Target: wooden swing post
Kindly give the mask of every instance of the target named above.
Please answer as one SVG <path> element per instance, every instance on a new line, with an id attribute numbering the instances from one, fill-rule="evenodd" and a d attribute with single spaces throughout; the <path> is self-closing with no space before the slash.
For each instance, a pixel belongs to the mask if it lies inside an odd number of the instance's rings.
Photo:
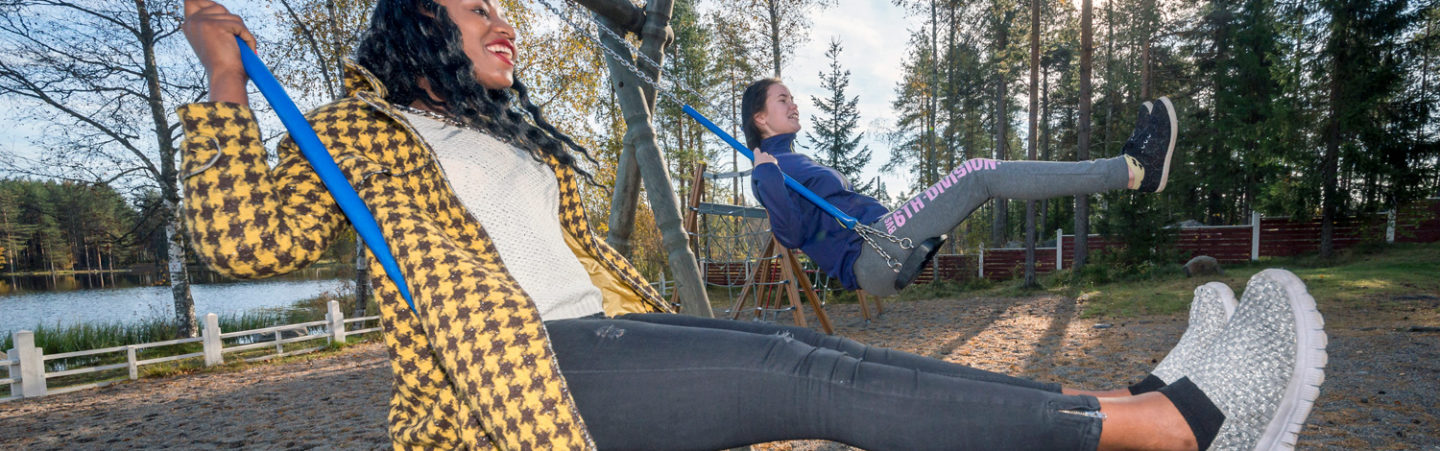
<path id="1" fill-rule="evenodd" d="M 684 229 L 677 196 L 670 181 L 664 156 L 659 150 L 654 129 L 651 123 L 656 100 L 656 88 L 626 69 L 626 65 L 636 65 L 635 56 L 623 43 L 607 36 L 601 36 L 601 43 L 626 62 L 607 54 L 605 59 L 627 127 L 611 212 L 611 235 L 606 239 L 616 248 L 627 249 L 638 197 L 637 179 L 643 184 L 666 250 L 668 265 L 677 282 L 677 292 L 685 314 L 706 317 L 713 317 L 704 283 Z M 669 25 L 673 10 L 673 0 L 652 0 L 642 9 L 626 0 L 576 0 L 584 7 L 595 13 L 602 25 L 621 34 L 635 33 L 641 36 L 640 53 L 656 63 L 663 63 L 664 50 L 673 40 L 673 32 Z M 638 63 L 639 70 L 652 80 L 660 80 L 660 68 Z"/>

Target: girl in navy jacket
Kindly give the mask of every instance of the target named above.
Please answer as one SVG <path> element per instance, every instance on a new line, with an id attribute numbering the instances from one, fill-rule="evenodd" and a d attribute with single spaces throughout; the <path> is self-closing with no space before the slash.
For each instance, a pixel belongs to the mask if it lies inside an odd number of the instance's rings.
<path id="1" fill-rule="evenodd" d="M 845 289 L 862 289 L 880 296 L 896 293 L 897 262 L 904 262 L 914 249 L 904 249 L 888 240 L 876 239 L 873 246 L 819 208 L 784 185 L 784 175 L 790 176 L 842 211 L 877 230 L 917 243 L 949 232 L 990 198 L 1034 200 L 1088 194 L 1126 188 L 1154 193 L 1164 189 L 1178 126 L 1172 104 L 1165 98 L 1143 104 L 1137 129 L 1124 146 L 1124 154 L 1113 158 L 1076 162 L 967 160 L 918 195 L 891 211 L 873 198 L 853 191 L 851 184 L 836 171 L 792 150 L 794 139 L 801 127 L 798 109 L 788 88 L 775 78 L 752 82 L 742 97 L 743 129 L 748 146 L 755 150 L 752 185 L 758 199 L 768 211 L 774 237 L 787 248 L 803 250 L 824 272 L 840 280 Z"/>

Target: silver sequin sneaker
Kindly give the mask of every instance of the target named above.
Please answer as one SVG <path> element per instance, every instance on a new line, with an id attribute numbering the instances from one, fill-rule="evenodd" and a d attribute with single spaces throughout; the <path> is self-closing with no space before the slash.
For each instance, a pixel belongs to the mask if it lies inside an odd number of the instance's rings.
<path id="1" fill-rule="evenodd" d="M 1327 357 L 1323 320 L 1302 281 L 1291 272 L 1271 268 L 1252 277 L 1229 324 L 1188 376 L 1226 417 L 1210 449 L 1223 450 L 1260 450 L 1293 449 L 1300 429 L 1318 396 Z"/>
<path id="2" fill-rule="evenodd" d="M 1236 308 L 1236 301 L 1232 290 L 1225 284 L 1218 282 L 1210 282 L 1195 289 L 1191 307 L 1187 329 L 1175 346 L 1151 373 L 1162 380 L 1168 385 L 1192 372 L 1195 363 L 1205 358 L 1209 347 L 1224 330 Z"/>

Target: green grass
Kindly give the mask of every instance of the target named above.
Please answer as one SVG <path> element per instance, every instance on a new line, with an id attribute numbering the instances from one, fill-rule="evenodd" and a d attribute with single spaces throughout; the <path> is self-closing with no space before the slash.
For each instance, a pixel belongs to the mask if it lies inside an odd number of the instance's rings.
<path id="1" fill-rule="evenodd" d="M 153 317 L 136 321 L 80 324 L 57 326 L 40 324 L 31 329 L 35 335 L 36 346 L 44 349 L 46 354 L 51 354 L 171 340 L 180 338 L 171 317 Z M 349 306 L 354 298 L 333 293 L 324 293 L 316 297 L 299 301 L 290 306 L 223 315 L 218 318 L 221 331 L 226 332 L 264 328 L 277 325 L 323 320 L 330 300 L 339 300 L 342 306 Z M 13 336 L 0 337 L 0 350 L 13 348 Z M 198 327 L 203 327 L 203 318 L 196 318 L 200 323 Z M 366 311 L 378 311 L 372 307 Z"/>
<path id="2" fill-rule="evenodd" d="M 972 296 L 1019 296 L 1047 293 L 1074 296 L 1084 299 L 1084 315 L 1088 317 L 1128 317 L 1151 314 L 1169 314 L 1187 311 L 1195 287 L 1210 281 L 1219 281 L 1228 285 L 1239 295 L 1250 277 L 1266 268 L 1285 268 L 1297 274 L 1307 285 L 1308 290 L 1320 303 L 1343 307 L 1350 307 L 1393 296 L 1418 294 L 1440 296 L 1440 243 L 1423 244 L 1367 245 L 1345 250 L 1328 261 L 1312 255 L 1286 258 L 1263 259 L 1258 262 L 1222 265 L 1226 274 L 1217 276 L 1186 278 L 1178 265 L 1116 270 L 1102 261 L 1093 262 L 1078 275 L 1070 270 L 1044 275 L 1040 281 L 1043 288 L 1030 291 L 1021 287 L 1019 281 L 999 282 L 989 288 L 947 293 L 947 297 Z"/>
<path id="3" fill-rule="evenodd" d="M 140 321 L 69 325 L 61 327 L 40 325 L 34 328 L 36 346 L 43 349 L 46 354 L 52 354 L 172 340 L 180 338 L 170 318 L 151 318 Z M 316 297 L 299 301 L 288 307 L 261 310 L 220 316 L 218 320 L 222 332 L 259 329 L 279 325 L 316 321 L 324 319 L 329 301 L 336 300 L 348 309 L 354 298 L 333 293 L 325 293 Z M 143 366 L 139 369 L 141 377 L 160 377 L 208 370 L 198 358 Z M 75 368 L 125 362 L 125 353 L 118 352 L 101 355 L 47 361 L 47 371 L 58 371 L 65 368 Z M 62 377 L 48 381 L 50 386 L 57 387 L 93 382 L 121 379 L 129 377 L 124 369 Z M 137 351 L 137 358 L 141 360 L 199 352 L 204 348 L 199 342 L 149 348 Z M 238 360 L 274 353 L 273 346 L 227 355 L 227 359 Z M 286 352 L 316 346 L 318 342 L 309 341 L 284 345 Z M 12 336 L 0 337 L 0 350 L 13 347 Z M 9 386 L 0 387 L 0 397 L 9 396 Z M 379 311 L 372 300 L 366 312 Z M 338 349 L 345 345 L 331 343 L 330 349 Z M 351 337 L 346 341 L 359 341 L 362 337 Z"/>

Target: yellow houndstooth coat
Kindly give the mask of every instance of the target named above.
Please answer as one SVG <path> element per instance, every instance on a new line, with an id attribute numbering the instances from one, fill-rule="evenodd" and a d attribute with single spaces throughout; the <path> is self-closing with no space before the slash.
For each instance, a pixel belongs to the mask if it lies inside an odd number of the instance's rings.
<path id="1" fill-rule="evenodd" d="M 414 315 L 376 261 L 371 257 L 371 282 L 379 296 L 384 337 L 390 353 L 395 390 L 390 403 L 390 434 L 395 448 L 544 449 L 591 449 L 595 448 L 562 378 L 537 309 L 508 272 L 481 224 L 465 210 L 440 170 L 432 150 L 386 101 L 384 86 L 365 69 L 352 63 L 346 68 L 347 97 L 314 110 L 307 117 L 345 175 L 374 214 L 411 289 L 419 313 Z M 278 164 L 271 170 L 254 116 L 248 106 L 229 103 L 195 103 L 177 109 L 186 134 L 182 150 L 187 232 L 199 256 L 216 271 L 239 278 L 260 278 L 290 272 L 317 260 L 346 220 L 312 168 L 287 136 L 278 146 Z M 574 171 L 549 159 L 560 188 L 560 220 L 569 245 L 604 295 L 606 314 L 670 311 L 669 307 L 626 260 L 592 234 L 581 206 Z"/>

